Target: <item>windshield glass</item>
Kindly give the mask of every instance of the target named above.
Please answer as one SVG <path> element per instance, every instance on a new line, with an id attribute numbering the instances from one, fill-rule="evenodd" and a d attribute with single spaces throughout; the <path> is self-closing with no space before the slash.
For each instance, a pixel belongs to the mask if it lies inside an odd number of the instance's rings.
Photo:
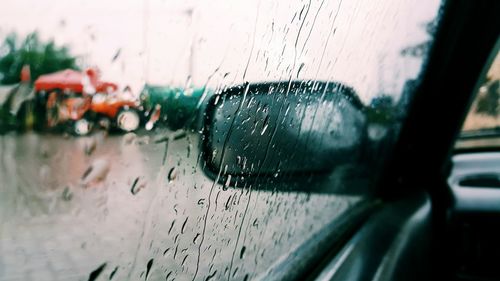
<path id="1" fill-rule="evenodd" d="M 484 147 L 496 148 L 500 147 L 500 52 L 495 51 L 493 61 L 486 71 L 486 75 L 483 81 L 481 81 L 477 92 L 461 131 L 460 137 L 456 144 L 456 148 L 486 148 Z"/>
<path id="2" fill-rule="evenodd" d="M 376 199 L 373 190 L 395 142 L 432 43 L 439 17 L 440 0 L 334 0 L 211 1 L 149 0 L 140 1 L 60 0 L 17 0 L 2 4 L 0 11 L 0 248 L 0 280 L 267 280 L 286 268 L 303 271 L 329 247 L 316 245 L 313 256 L 296 254 L 304 245 L 335 242 Z M 325 229 L 338 235 L 320 240 Z"/>

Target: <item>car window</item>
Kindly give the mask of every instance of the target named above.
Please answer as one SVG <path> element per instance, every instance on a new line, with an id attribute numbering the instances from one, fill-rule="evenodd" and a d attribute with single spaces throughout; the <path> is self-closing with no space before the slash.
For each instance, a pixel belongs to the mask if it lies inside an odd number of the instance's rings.
<path id="1" fill-rule="evenodd" d="M 136 1 L 62 1 L 17 0 L 2 4 L 0 20 L 0 280 L 263 280 L 301 245 L 319 238 L 316 233 L 350 215 L 362 204 L 375 201 L 374 188 L 398 134 L 429 51 L 438 22 L 441 0 L 329 1 L 231 1 L 225 0 L 201 1 L 154 0 Z"/>
<path id="2" fill-rule="evenodd" d="M 500 53 L 496 49 L 492 55 L 493 57 L 491 65 L 487 65 L 486 74 L 483 80 L 479 82 L 479 86 L 462 128 L 460 136 L 455 146 L 458 149 L 481 148 L 498 148 L 500 145 Z"/>

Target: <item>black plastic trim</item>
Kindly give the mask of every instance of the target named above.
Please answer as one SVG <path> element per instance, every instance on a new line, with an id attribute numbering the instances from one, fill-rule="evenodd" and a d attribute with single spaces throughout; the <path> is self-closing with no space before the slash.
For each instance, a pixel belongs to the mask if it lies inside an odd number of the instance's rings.
<path id="1" fill-rule="evenodd" d="M 422 266 L 429 262 L 428 257 L 430 250 L 430 243 L 431 211 L 429 198 L 424 194 L 418 194 L 405 199 L 386 204 L 379 212 L 371 217 L 356 234 L 343 248 L 339 253 L 323 270 L 316 279 L 320 281 L 344 280 L 428 280 L 430 275 L 429 267 Z"/>

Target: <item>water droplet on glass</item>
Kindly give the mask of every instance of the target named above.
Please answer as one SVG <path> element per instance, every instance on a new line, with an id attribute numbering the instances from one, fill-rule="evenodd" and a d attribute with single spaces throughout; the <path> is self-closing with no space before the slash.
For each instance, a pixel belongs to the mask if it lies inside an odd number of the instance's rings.
<path id="1" fill-rule="evenodd" d="M 105 180 L 110 169 L 110 164 L 108 160 L 106 159 L 101 158 L 94 160 L 92 163 L 83 174 L 81 178 L 81 183 L 85 186 L 87 186 L 91 184 L 95 184 Z"/>
<path id="2" fill-rule="evenodd" d="M 107 263 L 103 263 L 103 264 L 98 267 L 98 268 L 91 272 L 89 276 L 88 281 L 93 281 L 97 279 L 100 275 L 104 269 L 106 267 Z"/>
<path id="3" fill-rule="evenodd" d="M 40 153 L 43 158 L 48 158 L 50 154 L 49 151 L 49 145 L 47 143 L 43 143 L 40 147 Z"/>
<path id="4" fill-rule="evenodd" d="M 173 229 L 175 222 L 175 220 L 173 220 L 170 227 L 168 231 L 168 234 L 170 234 L 172 229 Z"/>
<path id="5" fill-rule="evenodd" d="M 128 145 L 132 144 L 136 138 L 137 137 L 135 133 L 128 133 L 123 136 L 123 144 Z"/>
<path id="6" fill-rule="evenodd" d="M 115 268 L 111 273 L 109 277 L 109 280 L 112 280 L 116 273 L 119 267 L 118 266 L 116 267 Z"/>
<path id="7" fill-rule="evenodd" d="M 163 256 L 164 256 L 169 252 L 170 248 L 168 248 L 163 252 Z"/>
<path id="8" fill-rule="evenodd" d="M 185 230 L 186 225 L 188 220 L 188 217 L 186 217 L 186 218 L 182 225 L 181 230 L 181 234 L 183 234 Z"/>
<path id="9" fill-rule="evenodd" d="M 305 65 L 305 63 L 301 63 L 297 71 L 297 79 L 299 76 L 301 71 Z"/>
<path id="10" fill-rule="evenodd" d="M 181 263 L 181 267 L 183 267 L 189 255 L 186 255 L 183 259 Z"/>
<path id="11" fill-rule="evenodd" d="M 97 142 L 95 138 L 93 137 L 92 137 L 88 139 L 87 138 L 84 144 L 84 153 L 87 155 L 91 155 L 95 150 L 97 146 Z"/>
<path id="12" fill-rule="evenodd" d="M 145 276 L 145 280 L 149 279 L 148 278 L 148 276 L 149 274 L 154 261 L 154 259 L 150 259 L 147 264 L 147 267 Z"/>
<path id="13" fill-rule="evenodd" d="M 267 115 L 264 120 L 263 125 L 262 132 L 261 130 L 261 135 L 263 135 L 267 129 L 269 124 L 269 115 Z"/>
<path id="14" fill-rule="evenodd" d="M 186 137 L 187 135 L 186 131 L 181 130 L 181 131 L 176 132 L 173 137 L 173 140 L 179 140 Z"/>
<path id="15" fill-rule="evenodd" d="M 197 233 L 193 240 L 193 244 L 196 244 L 198 237 L 199 239 L 200 233 Z"/>
<path id="16" fill-rule="evenodd" d="M 208 275 L 205 279 L 205 281 L 208 281 L 212 279 L 216 275 L 217 271 L 216 269 L 212 274 Z"/>
<path id="17" fill-rule="evenodd" d="M 246 249 L 246 246 L 244 246 L 241 248 L 240 255 L 240 259 L 243 259 Z"/>
<path id="18" fill-rule="evenodd" d="M 118 48 L 118 49 L 113 56 L 111 60 L 111 62 L 112 62 L 116 61 L 119 57 L 121 53 L 121 48 Z"/>
<path id="19" fill-rule="evenodd" d="M 136 139 L 136 143 L 139 145 L 145 145 L 149 144 L 150 140 L 150 137 L 148 136 L 142 136 L 144 137 L 138 138 Z"/>
<path id="20" fill-rule="evenodd" d="M 173 182 L 177 177 L 177 171 L 175 167 L 172 167 L 169 172 L 168 175 L 168 180 L 169 182 Z"/>
<path id="21" fill-rule="evenodd" d="M 231 183 L 231 175 L 228 175 L 226 180 L 223 186 L 223 190 L 226 191 L 230 185 Z"/>
<path id="22" fill-rule="evenodd" d="M 62 196 L 63 200 L 68 201 L 72 200 L 73 194 L 68 186 L 67 185 L 63 191 Z"/>
<path id="23" fill-rule="evenodd" d="M 130 190 L 133 195 L 135 195 L 141 190 L 144 188 L 145 188 L 145 183 L 140 183 L 140 177 L 137 177 L 133 182 Z"/>

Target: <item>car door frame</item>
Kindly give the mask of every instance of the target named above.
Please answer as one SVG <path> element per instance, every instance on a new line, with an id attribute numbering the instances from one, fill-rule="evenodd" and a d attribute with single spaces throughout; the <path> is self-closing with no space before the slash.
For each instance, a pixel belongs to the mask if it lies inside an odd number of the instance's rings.
<path id="1" fill-rule="evenodd" d="M 450 170 L 450 160 L 455 140 L 458 135 L 477 88 L 481 77 L 485 75 L 484 66 L 493 60 L 491 54 L 496 47 L 500 34 L 500 18 L 496 13 L 500 8 L 500 1 L 488 0 L 470 1 L 466 0 L 447 1 L 442 5 L 437 28 L 431 48 L 413 95 L 396 145 L 380 180 L 377 185 L 377 194 L 385 201 L 387 205 L 426 193 L 429 197 L 430 210 L 429 214 L 430 240 L 422 242 L 432 250 L 425 254 L 429 260 L 428 274 L 431 279 L 446 280 L 450 277 L 451 268 L 446 259 L 449 253 L 446 243 L 447 238 L 446 225 L 452 200 L 446 180 Z M 377 231 L 364 231 L 370 223 L 375 225 L 383 223 L 383 219 L 373 223 L 377 216 L 372 216 L 353 234 L 353 238 L 345 244 L 344 248 L 326 257 L 323 262 L 309 272 L 308 279 L 312 280 L 324 276 L 325 271 L 337 270 L 346 264 L 345 250 L 354 239 L 363 239 L 367 241 L 376 241 Z M 381 263 L 375 272 L 394 272 L 398 267 L 405 266 L 400 272 L 404 275 L 393 275 L 383 280 L 397 280 L 406 274 L 411 274 L 418 265 L 404 265 L 406 256 L 396 254 L 391 264 Z M 365 250 L 350 254 L 367 259 L 377 256 L 381 260 L 394 253 L 378 252 L 368 246 Z M 404 231 L 409 221 L 402 219 L 398 228 Z M 403 244 L 409 245 L 416 240 L 408 239 Z M 363 266 L 358 266 L 357 271 L 364 271 Z M 403 234 L 411 238 L 413 232 Z M 414 209 L 418 211 L 426 203 Z M 381 278 L 379 274 L 372 278 Z M 373 267 L 378 265 L 368 264 Z"/>

